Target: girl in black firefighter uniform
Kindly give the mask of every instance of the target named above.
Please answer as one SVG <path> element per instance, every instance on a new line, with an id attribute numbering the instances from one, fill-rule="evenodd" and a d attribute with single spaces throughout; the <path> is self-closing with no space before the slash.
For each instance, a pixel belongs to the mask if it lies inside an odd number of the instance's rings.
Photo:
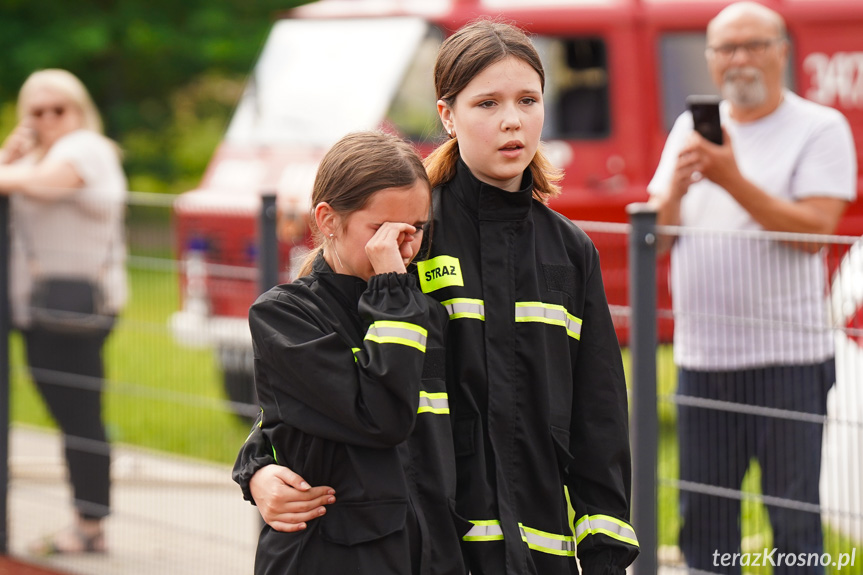
<path id="1" fill-rule="evenodd" d="M 249 314 L 254 347 L 256 387 L 262 410 L 260 431 L 272 447 L 272 457 L 315 483 L 327 482 L 339 496 L 324 516 L 298 532 L 284 533 L 265 525 L 260 535 L 255 565 L 255 574 L 309 574 L 363 573 L 371 575 L 455 573 L 463 570 L 458 540 L 469 525 L 458 531 L 453 513 L 455 474 L 444 374 L 442 332 L 447 320 L 443 307 L 420 291 L 416 277 L 405 272 L 418 250 L 430 211 L 430 187 L 420 159 L 409 144 L 384 133 L 355 133 L 340 140 L 323 159 L 313 189 L 314 218 L 320 245 L 310 258 L 300 280 L 271 289 L 256 301 Z"/>
<path id="2" fill-rule="evenodd" d="M 619 346 L 607 304 L 595 245 L 576 225 L 547 207 L 546 202 L 557 194 L 560 175 L 539 150 L 544 116 L 542 98 L 545 77 L 537 52 L 523 32 L 506 24 L 480 20 L 461 29 L 443 42 L 434 71 L 439 114 L 450 138 L 425 161 L 433 187 L 434 235 L 428 260 L 416 265 L 422 290 L 444 304 L 450 315 L 447 336 L 447 377 L 457 465 L 457 512 L 474 525 L 463 537 L 463 552 L 471 575 L 576 575 L 576 551 L 584 575 L 622 574 L 638 553 L 637 537 L 629 523 L 631 478 L 626 389 Z M 285 520 L 306 521 L 322 501 L 296 489 L 276 505 Z M 261 436 L 258 454 L 266 450 Z M 249 462 L 248 470 L 265 462 Z"/>

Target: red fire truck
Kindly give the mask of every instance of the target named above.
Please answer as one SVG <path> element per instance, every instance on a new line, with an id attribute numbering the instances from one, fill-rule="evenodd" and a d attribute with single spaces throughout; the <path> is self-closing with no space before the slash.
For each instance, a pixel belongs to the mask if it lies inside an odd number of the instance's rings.
<path id="1" fill-rule="evenodd" d="M 186 262 L 181 283 L 184 305 L 171 321 L 175 336 L 190 344 L 212 346 L 222 363 L 228 397 L 241 402 L 252 401 L 250 340 L 246 311 L 259 292 L 255 274 L 258 213 L 261 193 L 276 192 L 282 228 L 280 249 L 282 280 L 287 280 L 306 243 L 304 215 L 317 164 L 328 147 L 348 131 L 383 127 L 411 138 L 424 153 L 442 140 L 431 75 L 435 54 L 444 36 L 477 16 L 491 16 L 514 22 L 531 33 L 546 70 L 544 146 L 550 159 L 565 171 L 564 191 L 551 206 L 576 221 L 626 222 L 625 205 L 647 200 L 646 189 L 673 121 L 684 108 L 686 95 L 717 93 L 707 74 L 704 53 L 706 24 L 729 0 L 321 0 L 289 12 L 275 23 L 224 138 L 197 189 L 178 196 L 175 206 L 178 255 Z M 861 0 L 762 0 L 785 16 L 793 50 L 786 82 L 797 94 L 841 110 L 851 122 L 859 155 L 863 150 L 863 8 Z M 615 310 L 624 310 L 627 302 L 626 237 L 613 231 L 590 232 L 599 248 L 608 298 Z M 863 203 L 851 207 L 840 225 L 840 234 L 863 234 Z M 619 336 L 626 343 L 626 314 L 619 315 Z M 660 288 L 660 308 L 671 309 L 666 292 Z M 667 338 L 671 329 L 664 325 L 660 336 Z"/>

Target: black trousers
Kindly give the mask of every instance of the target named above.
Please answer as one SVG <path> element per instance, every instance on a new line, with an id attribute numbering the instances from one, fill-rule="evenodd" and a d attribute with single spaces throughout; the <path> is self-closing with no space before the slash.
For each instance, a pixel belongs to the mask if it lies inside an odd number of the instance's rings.
<path id="1" fill-rule="evenodd" d="M 103 346 L 110 332 L 109 328 L 97 333 L 85 335 L 47 332 L 36 328 L 24 331 L 28 361 L 32 378 L 64 436 L 65 455 L 76 508 L 79 514 L 86 519 L 99 519 L 108 515 L 110 510 L 110 449 L 102 417 L 102 394 L 104 383 Z"/>
<path id="2" fill-rule="evenodd" d="M 728 372 L 702 372 L 680 369 L 678 373 L 678 395 L 729 402 L 743 407 L 740 411 L 678 405 L 678 433 L 680 452 L 680 480 L 738 491 L 752 458 L 761 465 L 761 488 L 764 495 L 810 505 L 819 505 L 819 487 L 823 425 L 819 422 L 742 412 L 749 407 L 763 407 L 821 416 L 826 414 L 827 393 L 836 379 L 833 359 L 823 363 L 811 365 L 776 366 Z M 706 572 L 737 574 L 741 573 L 741 562 L 721 561 L 722 555 L 741 553 L 740 500 L 733 497 L 680 490 L 682 521 L 679 544 L 689 566 Z M 823 554 L 823 537 L 820 513 L 786 506 L 766 505 L 773 532 L 774 562 L 779 554 Z M 821 565 L 790 566 L 784 561 L 774 567 L 773 574 L 823 574 Z"/>

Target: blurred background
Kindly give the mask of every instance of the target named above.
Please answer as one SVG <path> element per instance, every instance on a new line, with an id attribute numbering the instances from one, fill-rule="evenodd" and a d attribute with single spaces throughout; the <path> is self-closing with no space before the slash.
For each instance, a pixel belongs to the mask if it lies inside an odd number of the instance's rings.
<path id="1" fill-rule="evenodd" d="M 244 83 L 278 14 L 308 0 L 189 0 L 181 2 L 162 0 L 47 0 L 36 2 L 25 0 L 3 0 L 0 4 L 0 49 L 4 55 L 0 73 L 0 136 L 4 137 L 15 125 L 15 102 L 19 88 L 29 74 L 41 68 L 65 68 L 77 75 L 88 88 L 103 116 L 107 134 L 121 145 L 132 191 L 178 193 L 196 187 L 239 99 Z"/>
<path id="2" fill-rule="evenodd" d="M 249 422 L 226 403 L 220 369 L 211 350 L 180 347 L 168 330 L 168 318 L 179 307 L 179 267 L 174 260 L 171 202 L 174 196 L 197 186 L 226 128 L 268 33 L 278 15 L 305 0 L 186 0 L 179 2 L 160 0 L 1 0 L 0 5 L 0 49 L 5 55 L 0 70 L 0 139 L 16 127 L 16 101 L 20 85 L 35 69 L 64 68 L 78 76 L 90 91 L 103 117 L 106 133 L 120 145 L 131 194 L 126 214 L 132 299 L 105 350 L 108 375 L 105 416 L 112 444 L 128 446 L 115 451 L 112 468 L 115 510 L 108 527 L 111 557 L 57 557 L 47 560 L 27 556 L 26 545 L 73 523 L 61 447 L 55 426 L 28 375 L 21 337 L 14 331 L 10 339 L 11 418 L 8 541 L 10 555 L 70 573 L 251 573 L 259 517 L 229 478 L 229 467 L 249 429 Z M 24 573 L 24 564 L 5 565 L 0 556 L 0 573 Z M 175 466 L 167 457 L 183 458 Z"/>
<path id="3" fill-rule="evenodd" d="M 628 384 L 653 394 L 656 422 L 650 487 L 656 496 L 657 532 L 638 534 L 654 544 L 659 564 L 668 572 L 683 568 L 676 537 L 679 527 L 676 375 L 670 342 L 674 323 L 667 284 L 668 260 L 660 258 L 656 275 L 656 373 L 633 373 L 628 336 L 633 318 L 628 286 L 644 285 L 629 277 L 627 203 L 642 202 L 670 125 L 685 106 L 685 95 L 714 93 L 703 59 L 706 22 L 731 0 L 355 0 L 310 2 L 307 8 L 321 8 L 320 18 L 280 19 L 289 9 L 306 3 L 293 0 L 42 0 L 0 0 L 0 139 L 15 127 L 17 90 L 28 75 L 41 68 L 66 68 L 83 80 L 102 113 L 106 131 L 122 148 L 130 192 L 126 214 L 131 298 L 105 348 L 107 375 L 105 418 L 113 447 L 114 508 L 107 527 L 108 556 L 37 558 L 26 555 L 27 543 L 72 522 L 61 451 L 54 424 L 30 381 L 19 333 L 10 335 L 11 423 L 8 541 L 10 557 L 70 574 L 250 573 L 261 519 L 229 478 L 230 467 L 255 415 L 246 311 L 263 285 L 288 280 L 307 243 L 303 203 L 321 155 L 345 131 L 378 127 L 404 134 L 426 153 L 441 138 L 430 71 L 442 37 L 481 12 L 504 15 L 531 29 L 547 70 L 545 144 L 550 159 L 566 169 L 565 192 L 553 207 L 580 223 L 600 249 L 605 285 L 624 355 Z M 830 298 L 837 317 L 837 359 L 844 396 L 833 395 L 822 481 L 827 546 L 836 555 L 857 549 L 856 565 L 841 572 L 863 573 L 863 422 L 863 271 L 863 202 L 855 203 L 825 253 L 825 265 L 834 273 Z M 792 90 L 840 109 L 851 121 L 860 155 L 863 151 L 863 42 L 859 34 L 863 5 L 859 0 L 763 0 L 787 13 L 793 53 L 786 80 Z M 760 493 L 760 470 L 753 464 L 737 497 L 743 499 L 744 550 L 770 546 L 772 534 Z M 389 17 L 371 18 L 362 11 L 371 4 L 389 6 Z M 259 200 L 262 192 L 278 192 L 278 206 L 271 210 Z M 266 220 L 278 230 L 263 238 L 260 223 Z M 341 6 L 327 14 L 324 4 Z"/>

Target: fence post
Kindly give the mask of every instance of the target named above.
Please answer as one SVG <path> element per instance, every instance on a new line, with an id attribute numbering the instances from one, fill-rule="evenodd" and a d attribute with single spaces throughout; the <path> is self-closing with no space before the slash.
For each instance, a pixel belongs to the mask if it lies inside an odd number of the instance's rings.
<path id="1" fill-rule="evenodd" d="M 274 192 L 267 192 L 261 196 L 261 210 L 259 220 L 259 244 L 258 248 L 259 258 L 258 264 L 259 280 L 259 293 L 263 293 L 279 283 L 279 260 L 276 224 L 277 217 L 276 196 Z"/>
<path id="2" fill-rule="evenodd" d="M 656 354 L 657 348 L 656 209 L 644 203 L 627 205 L 631 229 L 629 239 L 629 299 L 631 311 L 630 334 L 632 409 L 631 431 L 633 459 L 633 525 L 639 541 L 640 553 L 633 565 L 635 575 L 655 574 L 657 570 L 657 457 L 658 427 Z"/>
<path id="3" fill-rule="evenodd" d="M 10 367 L 9 346 L 10 326 L 9 291 L 9 278 L 10 244 L 9 225 L 10 213 L 8 196 L 0 196 L 0 555 L 8 554 L 8 512 L 9 470 L 9 438 L 10 416 Z"/>

